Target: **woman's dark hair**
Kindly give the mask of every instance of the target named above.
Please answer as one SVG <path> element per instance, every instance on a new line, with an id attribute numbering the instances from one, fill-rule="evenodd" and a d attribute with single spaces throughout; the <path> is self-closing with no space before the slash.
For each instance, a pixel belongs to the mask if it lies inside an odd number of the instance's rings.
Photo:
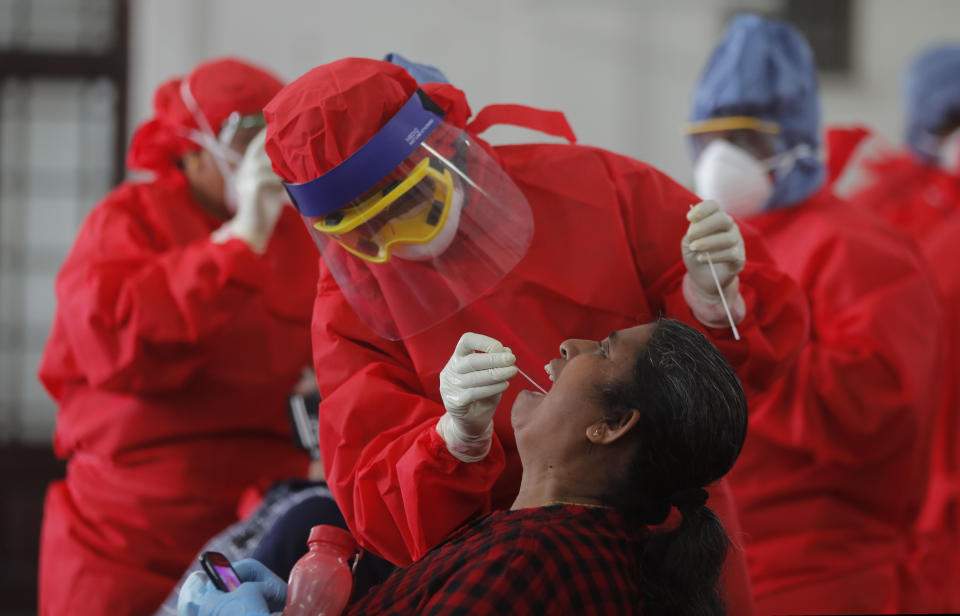
<path id="1" fill-rule="evenodd" d="M 718 517 L 696 496 L 700 489 L 724 476 L 732 467 L 744 443 L 747 429 L 747 404 L 740 382 L 725 358 L 700 332 L 678 321 L 659 318 L 650 338 L 638 355 L 631 378 L 604 387 L 603 394 L 612 424 L 618 422 L 631 408 L 639 411 L 639 420 L 624 442 L 635 454 L 622 475 L 621 508 L 648 526 L 664 523 L 673 505 L 679 508 L 683 520 L 673 530 L 653 531 L 644 543 L 641 558 L 645 614 L 717 615 L 726 613 L 717 583 L 729 541 Z"/>

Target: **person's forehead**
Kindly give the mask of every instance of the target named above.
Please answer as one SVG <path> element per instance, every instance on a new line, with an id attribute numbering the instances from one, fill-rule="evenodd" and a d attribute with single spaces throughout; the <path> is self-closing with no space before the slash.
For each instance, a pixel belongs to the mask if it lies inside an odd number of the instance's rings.
<path id="1" fill-rule="evenodd" d="M 656 323 L 652 322 L 612 332 L 610 337 L 612 342 L 616 345 L 626 345 L 631 347 L 637 349 L 645 345 L 653 333 L 656 327 Z"/>

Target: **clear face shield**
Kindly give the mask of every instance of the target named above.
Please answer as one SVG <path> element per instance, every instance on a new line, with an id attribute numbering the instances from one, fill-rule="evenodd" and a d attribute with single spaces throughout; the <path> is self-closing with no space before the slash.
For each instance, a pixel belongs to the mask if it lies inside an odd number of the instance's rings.
<path id="1" fill-rule="evenodd" d="M 215 132 L 200 109 L 190 89 L 187 79 L 182 79 L 180 89 L 181 99 L 193 116 L 199 129 L 185 131 L 184 136 L 209 152 L 213 157 L 224 183 L 224 203 L 232 214 L 237 210 L 236 180 L 236 170 L 249 143 L 266 124 L 262 113 L 243 115 L 236 111 L 232 112 L 222 124 L 219 131 Z"/>
<path id="2" fill-rule="evenodd" d="M 441 111 L 420 90 L 370 141 L 346 160 L 312 182 L 286 185 L 288 192 L 302 214 L 322 254 L 324 260 L 353 309 L 374 332 L 389 339 L 409 338 L 445 319 L 494 288 L 523 259 L 533 235 L 533 217 L 525 197 L 487 152 L 462 130 L 444 122 Z"/>

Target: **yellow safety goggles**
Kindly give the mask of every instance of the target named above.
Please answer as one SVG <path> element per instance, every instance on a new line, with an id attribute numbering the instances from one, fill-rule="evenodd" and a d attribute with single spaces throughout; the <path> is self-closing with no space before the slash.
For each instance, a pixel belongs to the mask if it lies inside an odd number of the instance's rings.
<path id="1" fill-rule="evenodd" d="M 765 121 L 747 116 L 729 116 L 712 118 L 688 124 L 685 133 L 689 135 L 693 135 L 710 132 L 738 130 L 746 129 L 774 135 L 780 135 L 780 126 L 775 122 Z"/>
<path id="2" fill-rule="evenodd" d="M 380 189 L 370 196 L 322 216 L 313 226 L 334 239 L 346 250 L 357 257 L 376 263 L 383 263 L 390 260 L 391 247 L 396 244 L 422 244 L 433 240 L 447 222 L 454 191 L 454 183 L 451 173 L 432 157 L 426 157 L 419 162 L 403 180 Z"/>

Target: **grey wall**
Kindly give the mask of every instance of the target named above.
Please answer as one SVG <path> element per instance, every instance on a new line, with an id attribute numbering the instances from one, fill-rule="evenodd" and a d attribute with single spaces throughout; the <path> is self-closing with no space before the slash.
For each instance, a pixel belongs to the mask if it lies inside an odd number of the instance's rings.
<path id="1" fill-rule="evenodd" d="M 186 72 L 202 59 L 233 53 L 259 62 L 289 80 L 322 63 L 350 55 L 378 57 L 390 50 L 441 67 L 456 85 L 466 90 L 475 112 L 490 102 L 511 102 L 565 110 L 582 143 L 606 147 L 651 162 L 684 182 L 691 176 L 681 135 L 691 87 L 725 20 L 737 8 L 767 9 L 777 6 L 777 0 L 482 0 L 427 0 L 403 2 L 380 0 L 132 0 L 129 129 L 149 116 L 152 92 L 163 79 Z M 903 66 L 916 51 L 932 42 L 959 37 L 960 2 L 945 0 L 861 0 L 853 5 L 853 74 L 845 79 L 823 78 L 824 117 L 828 123 L 866 122 L 894 141 L 901 134 L 899 80 Z M 15 431 L 14 437 L 41 441 L 50 438 L 55 408 L 33 377 L 39 348 L 24 353 L 3 353 L 0 388 L 16 385 L 21 399 L 30 402 L 0 415 L 0 428 Z M 53 306 L 52 266 L 31 276 L 25 300 L 3 296 L 3 306 L 16 299 L 18 313 L 48 319 Z M 97 198 L 84 193 L 82 206 L 60 218 L 43 214 L 60 222 L 56 234 L 37 235 L 47 254 L 64 255 L 81 215 Z M 494 143 L 540 137 L 517 129 L 494 128 L 488 135 Z M 43 327 L 31 321 L 31 337 L 42 336 Z"/>
<path id="2" fill-rule="evenodd" d="M 151 90 L 162 78 L 185 71 L 201 59 L 232 52 L 255 59 L 290 80 L 320 63 L 351 55 L 377 57 L 390 50 L 440 67 L 468 95 L 475 112 L 490 102 L 513 102 L 565 110 L 582 142 L 616 150 L 653 163 L 679 179 L 689 178 L 688 163 L 681 135 L 691 88 L 727 17 L 738 8 L 768 9 L 777 6 L 777 0 L 485 0 L 479 3 L 456 0 L 322 2 L 305 0 L 141 0 L 134 2 L 131 125 L 149 115 Z M 867 122 L 892 139 L 900 137 L 899 77 L 903 66 L 918 49 L 939 40 L 959 39 L 960 3 L 952 0 L 861 0 L 853 5 L 853 76 L 842 80 L 828 77 L 821 82 L 826 122 Z M 514 138 L 516 133 L 495 133 L 494 141 Z"/>

